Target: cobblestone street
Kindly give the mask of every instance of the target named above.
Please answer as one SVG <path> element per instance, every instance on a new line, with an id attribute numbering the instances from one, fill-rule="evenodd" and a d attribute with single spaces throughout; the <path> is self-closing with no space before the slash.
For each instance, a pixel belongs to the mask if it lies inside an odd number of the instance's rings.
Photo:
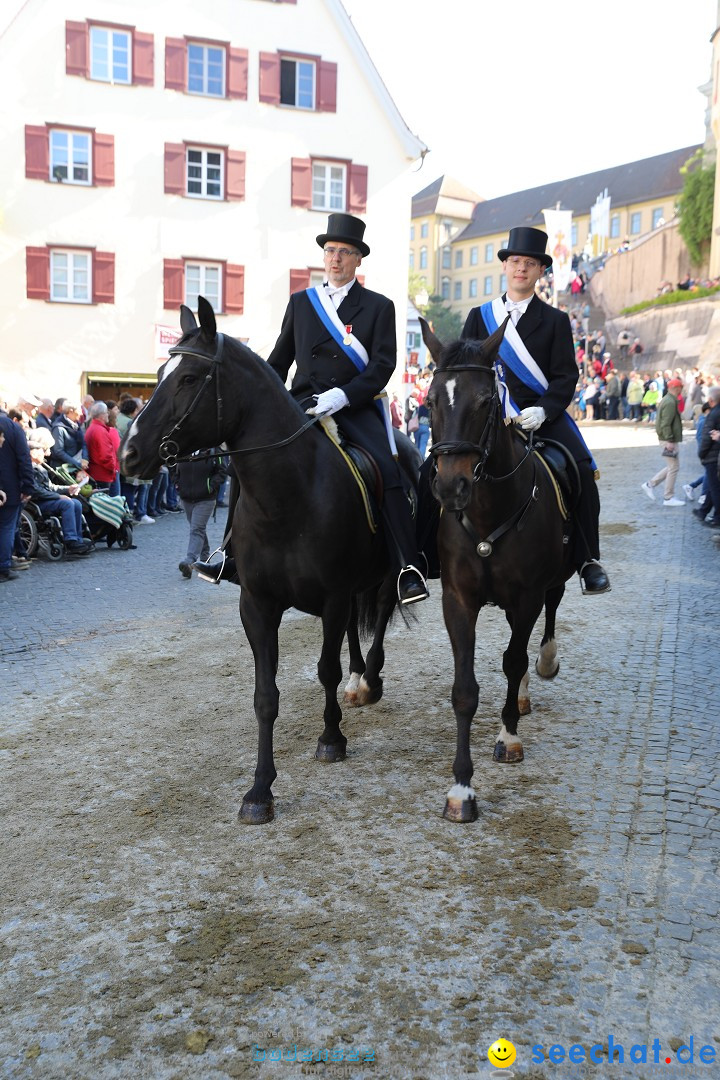
<path id="1" fill-rule="evenodd" d="M 345 715 L 355 759 L 329 768 L 312 761 L 314 742 L 295 741 L 299 711 L 320 700 L 313 684 L 317 637 L 281 653 L 282 702 L 278 730 L 278 819 L 264 830 L 241 829 L 234 817 L 254 767 L 251 660 L 237 614 L 237 589 L 184 580 L 176 566 L 185 553 L 186 520 L 177 514 L 135 531 L 136 551 L 100 548 L 87 559 L 53 563 L 41 558 L 2 590 L 0 775 L 7 844 L 0 939 L 0 1076 L 169 1079 L 301 1075 L 300 1068 L 253 1061 L 263 1031 L 302 1031 L 305 1040 L 356 1038 L 374 1048 L 376 1066 L 346 1065 L 348 1076 L 452 1078 L 497 1076 L 485 1053 L 495 1038 L 509 1038 L 519 1055 L 505 1076 L 556 1077 L 623 1075 L 649 1080 L 653 1067 L 570 1066 L 546 1060 L 550 1045 L 648 1044 L 660 1038 L 664 1062 L 694 1038 L 696 1076 L 714 1072 L 697 1060 L 701 1045 L 720 1046 L 718 853 L 720 849 L 720 739 L 712 708 L 718 649 L 711 627 L 720 551 L 690 509 L 651 503 L 639 488 L 661 465 L 654 432 L 628 423 L 582 426 L 600 467 L 602 559 L 613 583 L 610 595 L 585 599 L 573 580 L 557 617 L 561 676 L 552 684 L 531 683 L 534 713 L 521 721 L 526 762 L 506 769 L 490 761 L 504 688 L 500 657 L 506 642 L 504 615 L 481 612 L 476 672 L 484 690 L 472 740 L 480 818 L 474 825 L 452 827 L 440 819 L 452 758 L 451 653 L 442 621 L 439 582 L 411 628 L 397 624 L 389 633 L 386 694 L 376 711 Z M 219 972 L 244 934 L 255 944 L 239 963 L 246 973 L 286 930 L 290 944 L 247 985 L 224 983 Z M 678 488 L 700 473 L 693 434 L 685 433 Z M 273 914 L 258 943 L 242 920 L 260 905 Z M 179 682 L 174 655 L 189 641 L 198 666 Z M 147 983 L 123 993 L 113 962 Z M 387 908 L 370 911 L 363 898 L 372 881 L 375 901 L 387 884 Z M 47 940 L 70 934 L 65 960 L 48 952 Z M 85 841 L 67 840 L 70 814 L 81 815 Z M 112 819 L 129 832 L 115 845 L 100 824 Z M 163 698 L 170 723 L 145 701 L 149 687 Z M 207 925 L 213 914 L 226 935 L 210 949 Z M 307 955 L 305 939 L 311 925 L 327 932 Z M 55 878 L 68 893 L 60 911 L 50 884 Z M 350 946 L 338 928 L 347 919 L 359 936 Z M 220 510 L 209 539 L 219 544 L 225 512 Z M 123 897 L 123 923 L 104 905 Z M 64 984 L 78 978 L 83 988 L 66 1001 Z M 182 987 L 171 982 L 178 961 L 184 961 Z M 237 922 L 222 922 L 242 894 Z M 293 612 L 285 621 L 304 626 L 311 621 Z M 339 862 L 355 866 L 341 879 Z"/>

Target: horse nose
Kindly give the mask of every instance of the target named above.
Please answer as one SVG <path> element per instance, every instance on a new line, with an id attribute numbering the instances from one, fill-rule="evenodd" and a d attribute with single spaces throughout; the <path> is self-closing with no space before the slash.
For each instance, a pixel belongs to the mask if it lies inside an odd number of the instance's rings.
<path id="1" fill-rule="evenodd" d="M 472 490 L 472 484 L 468 478 L 462 474 L 458 473 L 451 476 L 444 477 L 437 473 L 433 485 L 434 493 L 445 509 L 456 511 L 465 509 L 469 502 Z"/>

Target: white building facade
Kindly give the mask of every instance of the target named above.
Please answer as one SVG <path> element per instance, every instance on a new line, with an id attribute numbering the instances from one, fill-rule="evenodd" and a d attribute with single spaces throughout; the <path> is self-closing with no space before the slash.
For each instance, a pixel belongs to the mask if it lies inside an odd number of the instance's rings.
<path id="1" fill-rule="evenodd" d="M 346 211 L 364 217 L 371 254 L 360 269 L 367 286 L 394 299 L 398 316 L 398 356 L 404 357 L 407 280 L 408 171 L 425 148 L 405 125 L 339 0 L 217 0 L 207 5 L 128 0 L 28 0 L 0 37 L 2 196 L 0 230 L 0 290 L 4 309 L 0 393 L 48 396 L 115 396 L 122 388 L 149 386 L 177 327 L 180 302 L 195 308 L 198 292 L 212 300 L 220 330 L 243 339 L 264 357 L 274 345 L 290 293 L 316 281 L 323 259 L 314 237 L 324 231 L 329 212 Z"/>

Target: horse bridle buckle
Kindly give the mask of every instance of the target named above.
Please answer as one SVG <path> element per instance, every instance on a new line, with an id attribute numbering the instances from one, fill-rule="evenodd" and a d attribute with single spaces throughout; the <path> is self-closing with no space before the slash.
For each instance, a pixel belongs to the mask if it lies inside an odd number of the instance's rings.
<path id="1" fill-rule="evenodd" d="M 177 463 L 177 459 L 180 453 L 180 449 L 178 443 L 170 439 L 163 439 L 160 444 L 158 450 L 159 455 L 164 464 L 169 467 L 173 467 Z"/>
<path id="2" fill-rule="evenodd" d="M 492 553 L 493 547 L 491 543 L 485 540 L 479 543 L 476 548 L 477 553 L 481 558 L 485 558 L 489 557 Z"/>

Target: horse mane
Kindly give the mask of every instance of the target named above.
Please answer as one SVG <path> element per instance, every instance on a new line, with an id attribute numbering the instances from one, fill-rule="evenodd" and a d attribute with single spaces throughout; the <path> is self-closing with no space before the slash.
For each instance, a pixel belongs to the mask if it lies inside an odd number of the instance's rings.
<path id="1" fill-rule="evenodd" d="M 446 369 L 461 365 L 473 364 L 477 365 L 490 366 L 484 355 L 484 341 L 469 339 L 459 339 L 444 346 L 436 365 L 436 371 L 441 372 Z"/>

